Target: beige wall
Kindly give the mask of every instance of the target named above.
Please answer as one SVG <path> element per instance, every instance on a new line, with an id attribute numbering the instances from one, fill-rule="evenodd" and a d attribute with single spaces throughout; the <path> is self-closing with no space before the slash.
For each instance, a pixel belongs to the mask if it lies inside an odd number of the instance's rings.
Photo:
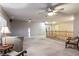
<path id="1" fill-rule="evenodd" d="M 72 31 L 73 33 L 73 21 L 66 21 L 68 22 L 59 23 L 54 25 L 55 27 L 55 29 L 53 30 L 58 31 Z"/>
<path id="2" fill-rule="evenodd" d="M 30 24 L 24 21 L 15 20 L 11 23 L 11 27 L 12 35 L 17 36 L 24 37 L 28 37 L 28 29 L 29 27 L 31 31 L 30 35 L 31 33 L 31 37 L 43 37 L 41 36 L 45 37 L 46 35 L 46 31 L 44 27 L 44 26 L 41 25 L 41 23 L 30 23 Z M 67 21 L 69 22 L 60 23 L 56 24 L 56 27 L 55 27 L 56 31 L 73 31 L 73 21 Z M 52 26 L 53 30 L 55 29 L 53 28 L 54 26 Z"/>
<path id="3" fill-rule="evenodd" d="M 79 36 L 79 14 L 75 14 L 74 17 L 75 15 L 74 26 L 74 36 Z"/>
<path id="4" fill-rule="evenodd" d="M 30 24 L 24 21 L 21 21 L 15 20 L 11 23 L 11 27 L 12 35 L 17 36 L 22 36 L 20 37 L 24 36 L 22 37 L 28 37 L 28 28 L 30 28 L 31 32 L 30 31 L 31 37 L 36 37 L 34 36 L 38 37 L 45 36 L 45 28 L 43 26 L 42 27 L 40 23 L 32 23 L 34 22 L 30 23 Z"/>

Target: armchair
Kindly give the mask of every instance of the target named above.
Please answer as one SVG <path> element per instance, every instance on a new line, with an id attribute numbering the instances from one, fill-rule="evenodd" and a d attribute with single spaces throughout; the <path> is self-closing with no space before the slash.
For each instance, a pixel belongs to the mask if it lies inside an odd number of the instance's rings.
<path id="1" fill-rule="evenodd" d="M 70 45 L 74 45 L 79 51 L 79 37 L 78 36 L 76 37 L 69 37 L 65 40 L 67 40 L 65 43 L 65 48 L 67 48 L 69 44 Z"/>

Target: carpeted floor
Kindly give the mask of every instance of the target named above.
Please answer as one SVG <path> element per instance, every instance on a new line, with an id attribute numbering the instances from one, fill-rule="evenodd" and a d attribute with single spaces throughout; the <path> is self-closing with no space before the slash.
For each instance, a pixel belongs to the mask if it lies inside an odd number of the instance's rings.
<path id="1" fill-rule="evenodd" d="M 79 55 L 79 51 L 75 50 L 77 49 L 65 48 L 65 42 L 64 41 L 54 40 L 42 38 L 32 38 L 30 39 L 25 39 L 24 41 L 24 45 L 23 46 L 25 50 L 26 48 L 27 52 L 27 56 L 78 56 Z"/>

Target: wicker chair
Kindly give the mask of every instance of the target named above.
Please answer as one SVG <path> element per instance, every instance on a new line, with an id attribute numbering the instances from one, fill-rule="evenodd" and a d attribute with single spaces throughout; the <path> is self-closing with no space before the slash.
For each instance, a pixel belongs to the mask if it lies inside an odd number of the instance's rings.
<path id="1" fill-rule="evenodd" d="M 77 49 L 78 51 L 79 49 L 79 37 L 78 36 L 73 38 L 72 37 L 68 37 L 66 42 L 65 43 L 65 48 L 67 48 L 69 44 L 70 45 L 74 45 Z"/>

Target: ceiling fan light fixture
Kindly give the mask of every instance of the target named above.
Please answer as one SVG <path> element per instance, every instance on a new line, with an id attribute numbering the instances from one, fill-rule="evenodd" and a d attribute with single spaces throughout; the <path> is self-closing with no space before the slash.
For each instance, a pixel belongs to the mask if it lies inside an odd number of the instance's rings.
<path id="1" fill-rule="evenodd" d="M 50 13 L 49 11 L 48 16 L 52 16 L 56 14 L 57 13 L 51 12 Z"/>
<path id="2" fill-rule="evenodd" d="M 53 12 L 49 12 L 48 15 L 48 16 L 52 16 L 53 14 Z"/>

